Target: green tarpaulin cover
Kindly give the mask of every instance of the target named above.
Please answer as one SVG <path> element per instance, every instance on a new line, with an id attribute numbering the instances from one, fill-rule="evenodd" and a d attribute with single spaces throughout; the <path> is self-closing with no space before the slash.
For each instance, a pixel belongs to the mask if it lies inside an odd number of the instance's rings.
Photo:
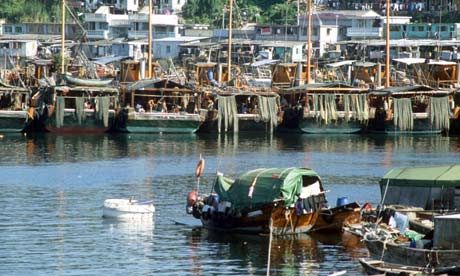
<path id="1" fill-rule="evenodd" d="M 316 172 L 310 169 L 302 168 L 271 168 L 269 169 L 258 169 L 247 172 L 241 175 L 235 180 L 222 176 L 217 176 L 215 187 L 215 192 L 219 195 L 220 201 L 227 201 L 232 203 L 232 208 L 241 210 L 247 208 L 254 208 L 264 204 L 270 203 L 279 200 L 283 200 L 288 206 L 296 202 L 301 191 L 303 183 L 303 177 L 305 176 L 316 179 L 320 184 L 320 179 Z M 251 185 L 253 185 L 252 197 L 250 196 Z"/>
<path id="2" fill-rule="evenodd" d="M 380 184 L 381 186 L 385 186 L 389 179 L 389 186 L 403 186 L 426 187 L 445 187 L 460 186 L 460 164 L 455 164 L 453 165 L 423 167 L 418 167 L 396 168 L 390 171 L 381 179 Z"/>

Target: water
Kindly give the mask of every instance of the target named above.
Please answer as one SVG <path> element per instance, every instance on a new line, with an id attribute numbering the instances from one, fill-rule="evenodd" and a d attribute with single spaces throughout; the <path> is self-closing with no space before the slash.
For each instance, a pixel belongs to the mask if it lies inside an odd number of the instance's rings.
<path id="1" fill-rule="evenodd" d="M 269 238 L 265 236 L 231 235 L 217 234 L 187 225 L 177 225 L 175 221 L 197 222 L 185 214 L 185 196 L 197 184 L 193 175 L 200 153 L 207 160 L 200 190 L 209 191 L 217 170 L 232 176 L 253 168 L 281 166 L 311 167 L 319 173 L 327 190 L 330 203 L 335 204 L 337 197 L 347 196 L 352 201 L 377 203 L 381 195 L 377 184 L 380 177 L 392 167 L 443 164 L 459 162 L 460 137 L 398 137 L 283 135 L 268 136 L 260 135 L 220 136 L 208 135 L 86 135 L 82 136 L 39 134 L 33 136 L 7 135 L 0 139 L 0 204 L 0 275 L 266 275 Z M 356 258 L 367 256 L 367 252 L 357 240 L 349 237 L 300 235 L 292 237 L 278 237 L 273 240 L 271 259 L 271 275 L 327 275 L 335 271 L 347 270 L 348 275 L 362 275 L 363 271 Z M 118 222 L 101 218 L 103 201 L 108 198 L 127 198 L 132 196 L 137 198 L 154 199 L 157 211 L 153 221 Z"/>

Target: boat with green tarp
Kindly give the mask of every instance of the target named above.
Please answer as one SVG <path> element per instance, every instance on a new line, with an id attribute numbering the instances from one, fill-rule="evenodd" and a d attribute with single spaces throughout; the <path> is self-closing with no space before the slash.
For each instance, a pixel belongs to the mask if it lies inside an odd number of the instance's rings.
<path id="1" fill-rule="evenodd" d="M 187 211 L 202 222 L 205 228 L 216 230 L 255 233 L 292 234 L 308 232 L 314 225 L 321 209 L 327 204 L 320 178 L 316 172 L 307 168 L 274 168 L 266 169 L 262 168 L 249 171 L 239 175 L 235 180 L 219 173 L 213 186 L 213 192 L 208 195 L 200 195 L 195 191 L 190 192 L 187 199 Z"/>
<path id="2" fill-rule="evenodd" d="M 348 134 L 362 132 L 365 128 L 369 118 L 369 110 L 367 100 L 368 89 L 349 86 L 341 82 L 333 82 L 329 83 L 317 83 L 302 85 L 281 90 L 278 92 L 282 98 L 281 104 L 283 115 L 283 120 L 279 127 L 279 131 L 294 131 L 299 130 L 304 133 L 317 134 Z"/>
<path id="3" fill-rule="evenodd" d="M 451 91 L 435 89 L 427 86 L 420 85 L 391 87 L 379 90 L 369 92 L 370 104 L 370 117 L 367 130 L 374 133 L 391 134 L 438 134 L 449 131 L 452 115 L 452 110 L 449 97 L 452 93 Z"/>

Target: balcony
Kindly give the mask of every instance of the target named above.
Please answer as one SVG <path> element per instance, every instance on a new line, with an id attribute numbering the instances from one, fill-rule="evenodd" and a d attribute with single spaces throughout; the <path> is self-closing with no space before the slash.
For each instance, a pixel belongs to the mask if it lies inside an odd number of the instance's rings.
<path id="1" fill-rule="evenodd" d="M 178 24 L 178 17 L 179 16 L 175 15 L 174 15 L 152 14 L 152 25 L 168 25 L 177 26 Z M 148 21 L 148 15 L 138 14 L 131 14 L 133 15 L 129 15 L 129 21 L 134 22 L 143 22 L 147 23 Z"/>
<path id="2" fill-rule="evenodd" d="M 109 20 L 109 16 L 106 14 L 99 14 L 85 13 L 85 22 L 108 22 Z"/>
<path id="3" fill-rule="evenodd" d="M 110 38 L 109 35 L 109 31 L 107 30 L 88 30 L 87 33 L 87 37 L 90 39 L 95 39 L 106 40 Z"/>
<path id="4" fill-rule="evenodd" d="M 128 34 L 128 38 L 131 39 L 138 39 L 147 38 L 148 36 L 148 31 L 130 31 Z M 154 32 L 153 37 L 153 39 L 165 38 L 170 37 L 175 37 L 177 33 L 173 32 Z"/>
<path id="5" fill-rule="evenodd" d="M 347 28 L 347 36 L 351 38 L 382 38 L 383 36 L 383 28 L 381 27 L 351 27 Z"/>

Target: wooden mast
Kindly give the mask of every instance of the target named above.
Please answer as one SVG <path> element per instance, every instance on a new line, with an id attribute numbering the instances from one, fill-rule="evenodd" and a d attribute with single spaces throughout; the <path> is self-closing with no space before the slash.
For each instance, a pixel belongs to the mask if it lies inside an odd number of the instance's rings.
<path id="1" fill-rule="evenodd" d="M 386 58 L 385 77 L 385 88 L 391 87 L 390 86 L 390 41 L 390 22 L 389 18 L 390 10 L 390 0 L 386 0 Z"/>
<path id="2" fill-rule="evenodd" d="M 66 4 L 65 5 L 65 0 L 62 0 L 62 5 L 61 10 L 62 8 L 62 12 L 61 35 L 61 74 L 64 74 L 65 72 L 65 10 L 66 12 L 65 8 Z"/>
<path id="3" fill-rule="evenodd" d="M 230 82 L 232 77 L 231 74 L 231 62 L 232 44 L 232 14 L 233 0 L 230 0 L 229 7 L 229 14 L 228 41 L 228 62 L 227 66 L 228 66 L 227 70 L 227 74 L 228 76 L 227 81 Z"/>
<path id="4" fill-rule="evenodd" d="M 148 32 L 149 32 L 148 39 L 148 78 L 151 79 L 152 77 L 152 51 L 153 53 L 152 44 L 152 1 L 154 0 L 149 0 L 149 18 L 148 25 L 149 23 Z"/>
<path id="5" fill-rule="evenodd" d="M 310 69 L 311 63 L 311 45 L 312 19 L 312 0 L 308 0 L 308 26 L 307 37 L 308 35 L 307 44 L 307 66 L 306 83 L 309 84 L 311 80 L 311 73 Z"/>

